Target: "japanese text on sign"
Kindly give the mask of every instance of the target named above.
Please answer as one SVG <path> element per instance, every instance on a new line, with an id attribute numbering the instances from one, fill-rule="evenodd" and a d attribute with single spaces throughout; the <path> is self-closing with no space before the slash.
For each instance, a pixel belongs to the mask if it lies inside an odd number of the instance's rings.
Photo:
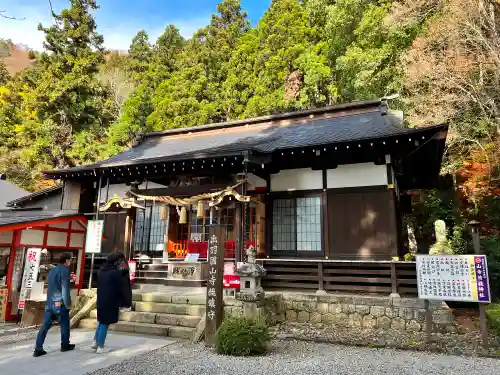
<path id="1" fill-rule="evenodd" d="M 430 300 L 458 301 L 469 302 L 479 302 L 486 303 L 490 302 L 490 296 L 487 265 L 485 255 L 417 255 L 417 272 L 418 290 L 419 298 Z"/>
<path id="2" fill-rule="evenodd" d="M 208 310 L 207 315 L 208 319 L 212 320 L 215 318 L 216 300 L 217 293 L 215 287 L 217 272 L 217 258 L 218 240 L 216 236 L 212 235 L 210 239 L 209 252 L 209 263 L 210 267 L 207 288 L 207 298 L 208 296 L 207 304 Z"/>
<path id="3" fill-rule="evenodd" d="M 102 235 L 103 237 L 104 220 L 89 220 L 87 226 L 87 230 L 85 248 L 86 253 L 93 254 L 100 253 L 101 251 Z"/>
<path id="4" fill-rule="evenodd" d="M 18 309 L 24 309 L 26 299 L 29 298 L 29 294 L 33 285 L 33 283 L 37 281 L 39 269 L 41 254 L 41 249 L 35 248 L 28 249 L 24 270 L 21 288 L 19 300 L 18 305 Z"/>

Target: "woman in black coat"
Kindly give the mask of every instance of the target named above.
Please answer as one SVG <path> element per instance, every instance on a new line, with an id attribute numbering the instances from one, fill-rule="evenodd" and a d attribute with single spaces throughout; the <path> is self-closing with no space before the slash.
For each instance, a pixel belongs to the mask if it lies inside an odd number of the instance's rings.
<path id="1" fill-rule="evenodd" d="M 109 351 L 104 345 L 109 325 L 117 323 L 119 319 L 119 310 L 124 299 L 123 292 L 123 281 L 121 272 L 118 267 L 123 254 L 119 253 L 113 253 L 107 257 L 105 262 L 99 270 L 97 278 L 98 283 L 97 296 L 97 316 L 98 324 L 95 336 L 95 341 L 92 348 L 97 350 L 97 353 L 105 353 Z"/>
<path id="2" fill-rule="evenodd" d="M 120 306 L 121 307 L 126 309 L 130 309 L 132 305 L 132 289 L 130 279 L 130 272 L 128 264 L 125 257 L 123 253 L 119 253 L 120 255 L 119 265 L 118 267 L 121 273 L 123 290 L 122 293 L 122 300 Z"/>

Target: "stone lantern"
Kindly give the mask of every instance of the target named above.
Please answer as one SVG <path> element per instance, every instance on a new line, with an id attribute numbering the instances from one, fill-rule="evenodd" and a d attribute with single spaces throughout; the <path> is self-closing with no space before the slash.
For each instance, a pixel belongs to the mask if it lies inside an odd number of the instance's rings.
<path id="1" fill-rule="evenodd" d="M 236 295 L 236 299 L 243 301 L 244 315 L 248 317 L 254 318 L 261 314 L 260 310 L 264 304 L 264 292 L 260 281 L 267 271 L 260 265 L 255 263 L 255 249 L 251 246 L 247 251 L 247 262 L 240 264 L 235 272 L 240 278 L 240 291 Z"/>

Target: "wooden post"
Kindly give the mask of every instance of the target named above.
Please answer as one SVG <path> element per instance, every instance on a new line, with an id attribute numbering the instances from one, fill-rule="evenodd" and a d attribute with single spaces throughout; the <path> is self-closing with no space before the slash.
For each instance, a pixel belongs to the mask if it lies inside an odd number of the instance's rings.
<path id="1" fill-rule="evenodd" d="M 320 261 L 318 264 L 318 292 L 321 293 L 324 291 L 324 280 L 323 267 L 323 263 Z"/>
<path id="2" fill-rule="evenodd" d="M 431 342 L 432 340 L 432 333 L 433 321 L 432 312 L 430 308 L 430 304 L 429 300 L 425 300 L 425 328 L 426 332 L 427 342 Z"/>
<path id="3" fill-rule="evenodd" d="M 397 283 L 397 279 L 396 266 L 395 262 L 391 262 L 390 266 L 391 276 L 391 293 L 390 297 L 399 297 Z"/>
<path id="4" fill-rule="evenodd" d="M 209 250 L 208 255 L 209 271 L 207 283 L 206 308 L 205 346 L 215 346 L 215 335 L 222 322 L 223 316 L 223 283 L 224 261 L 224 243 L 222 227 L 219 223 L 218 225 L 211 225 L 209 229 Z"/>
<path id="5" fill-rule="evenodd" d="M 485 349 L 488 345 L 488 334 L 487 321 L 485 307 L 485 303 L 479 303 L 480 323 L 482 344 Z M 471 226 L 472 240 L 474 252 L 477 255 L 481 255 L 480 245 L 479 228 L 479 221 L 472 221 L 468 224 Z"/>
<path id="6" fill-rule="evenodd" d="M 99 178 L 97 186 L 98 189 L 97 194 L 96 209 L 95 216 L 95 220 L 98 220 L 99 216 L 100 200 L 101 196 L 102 180 L 102 176 L 99 176 Z M 91 255 L 91 262 L 89 280 L 88 289 L 91 289 L 92 287 L 93 276 L 94 268 L 95 255 L 93 252 Z M 108 180 L 108 185 L 109 183 L 109 178 Z"/>
<path id="7" fill-rule="evenodd" d="M 235 262 L 241 262 L 242 258 L 244 243 L 244 235 L 242 215 L 242 203 L 236 201 L 235 204 Z"/>

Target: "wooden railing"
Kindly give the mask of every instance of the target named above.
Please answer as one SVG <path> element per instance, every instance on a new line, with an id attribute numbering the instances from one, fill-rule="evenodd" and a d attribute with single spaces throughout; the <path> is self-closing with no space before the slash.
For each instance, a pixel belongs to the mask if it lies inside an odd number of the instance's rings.
<path id="1" fill-rule="evenodd" d="M 330 292 L 386 294 L 397 293 L 401 295 L 408 295 L 412 296 L 417 294 L 416 281 L 416 267 L 414 262 L 370 261 L 346 261 L 324 260 L 273 260 L 265 259 L 261 261 L 267 272 L 262 282 L 263 288 L 267 290 L 285 289 L 310 291 L 315 290 L 324 290 Z"/>

